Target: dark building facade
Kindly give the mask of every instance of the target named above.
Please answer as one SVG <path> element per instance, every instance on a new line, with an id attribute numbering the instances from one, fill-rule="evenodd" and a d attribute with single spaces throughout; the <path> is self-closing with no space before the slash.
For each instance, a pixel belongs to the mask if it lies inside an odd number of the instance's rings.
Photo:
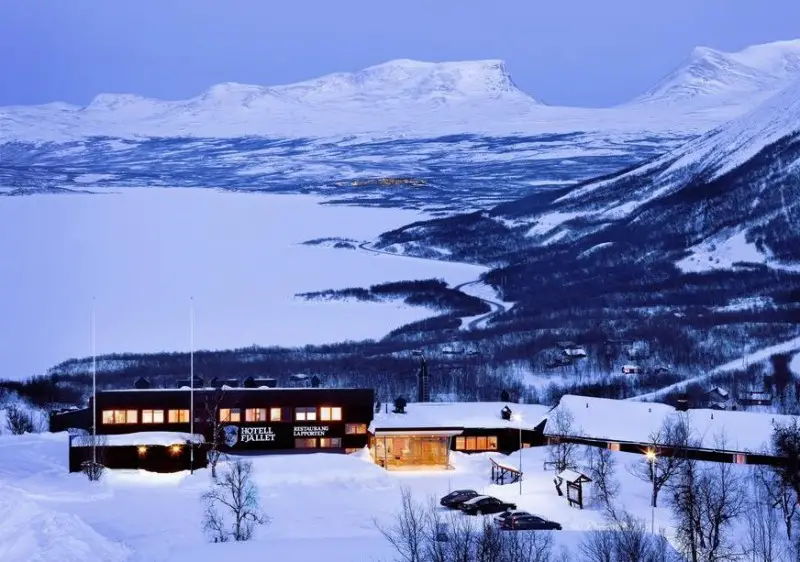
<path id="1" fill-rule="evenodd" d="M 225 438 L 223 449 L 229 453 L 282 452 L 345 452 L 365 447 L 368 442 L 367 429 L 373 417 L 374 391 L 370 389 L 288 388 L 202 388 L 194 390 L 194 432 L 210 440 L 217 420 L 222 424 Z M 192 393 L 189 388 L 171 389 L 150 389 L 101 391 L 97 393 L 97 435 L 113 435 L 144 432 L 190 432 L 190 408 Z M 65 418 L 57 414 L 51 418 L 51 428 L 55 431 L 73 428 L 91 431 L 92 400 L 81 416 L 74 413 Z"/>

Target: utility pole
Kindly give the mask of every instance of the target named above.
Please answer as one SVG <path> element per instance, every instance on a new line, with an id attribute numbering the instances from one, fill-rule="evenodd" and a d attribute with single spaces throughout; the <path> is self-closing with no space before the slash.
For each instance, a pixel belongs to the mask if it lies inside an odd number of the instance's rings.
<path id="1" fill-rule="evenodd" d="M 190 297 L 190 407 L 189 411 L 190 419 L 190 474 L 193 474 L 194 464 L 194 451 L 195 447 L 194 440 L 194 359 L 194 304 L 193 297 Z"/>
<path id="2" fill-rule="evenodd" d="M 96 448 L 97 448 L 97 427 L 96 413 L 97 409 L 96 398 L 96 362 L 95 321 L 95 299 L 93 296 L 91 311 L 91 342 L 92 364 L 92 436 L 92 461 L 93 463 L 92 470 L 96 470 L 97 458 Z"/>

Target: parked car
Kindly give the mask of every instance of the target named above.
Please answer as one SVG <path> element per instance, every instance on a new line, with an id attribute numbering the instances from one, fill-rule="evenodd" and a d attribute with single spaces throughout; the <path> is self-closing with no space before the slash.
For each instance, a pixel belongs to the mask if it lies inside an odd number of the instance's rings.
<path id="1" fill-rule="evenodd" d="M 494 519 L 496 523 L 501 525 L 507 518 L 512 517 L 518 517 L 522 516 L 531 515 L 529 512 L 521 510 L 514 510 L 510 509 L 495 515 Z"/>
<path id="2" fill-rule="evenodd" d="M 505 519 L 501 525 L 501 528 L 507 530 L 562 530 L 561 524 L 541 518 L 531 514 L 518 517 L 509 517 Z"/>
<path id="3" fill-rule="evenodd" d="M 516 504 L 504 502 L 496 498 L 488 496 L 478 496 L 465 502 L 460 505 L 460 509 L 465 513 L 469 515 L 480 515 L 498 513 L 508 510 L 514 510 L 517 508 Z"/>
<path id="4" fill-rule="evenodd" d="M 466 489 L 464 490 L 456 490 L 448 494 L 440 499 L 440 505 L 452 509 L 458 509 L 462 503 L 480 495 L 475 491 Z"/>

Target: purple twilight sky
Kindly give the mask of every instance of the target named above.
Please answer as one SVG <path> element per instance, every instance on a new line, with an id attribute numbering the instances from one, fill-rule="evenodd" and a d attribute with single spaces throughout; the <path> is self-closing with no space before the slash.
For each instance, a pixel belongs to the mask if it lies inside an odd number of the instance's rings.
<path id="1" fill-rule="evenodd" d="M 504 58 L 517 85 L 535 97 L 550 104 L 601 106 L 623 102 L 647 89 L 676 65 L 698 44 L 729 51 L 752 44 L 800 37 L 800 3 L 796 0 L 501 0 L 495 1 L 367 0 L 147 0 L 125 1 L 95 0 L 4 0 L 0 2 L 0 105 L 41 103 L 58 100 L 84 105 L 100 92 L 133 92 L 166 99 L 190 98 L 214 83 L 229 81 L 269 85 L 293 82 L 337 71 L 351 71 L 399 57 L 434 61 L 488 58 Z"/>

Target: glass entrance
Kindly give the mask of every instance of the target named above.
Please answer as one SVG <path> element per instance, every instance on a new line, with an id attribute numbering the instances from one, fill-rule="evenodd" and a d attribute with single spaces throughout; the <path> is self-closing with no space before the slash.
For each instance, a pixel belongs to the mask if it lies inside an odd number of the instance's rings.
<path id="1" fill-rule="evenodd" d="M 375 437 L 374 456 L 376 463 L 387 468 L 424 467 L 439 467 L 444 468 L 448 465 L 449 454 L 449 436 L 433 436 L 394 435 Z"/>

